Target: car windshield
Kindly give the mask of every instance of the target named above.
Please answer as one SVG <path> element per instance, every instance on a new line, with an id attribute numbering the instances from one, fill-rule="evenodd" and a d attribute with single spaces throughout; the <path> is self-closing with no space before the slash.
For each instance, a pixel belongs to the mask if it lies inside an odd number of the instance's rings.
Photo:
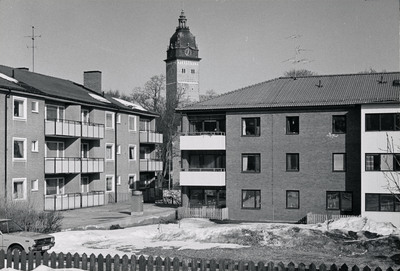
<path id="1" fill-rule="evenodd" d="M 4 222 L 0 222 L 0 231 L 3 233 L 11 233 L 20 232 L 24 230 L 18 225 L 15 222 L 11 221 L 2 221 Z"/>

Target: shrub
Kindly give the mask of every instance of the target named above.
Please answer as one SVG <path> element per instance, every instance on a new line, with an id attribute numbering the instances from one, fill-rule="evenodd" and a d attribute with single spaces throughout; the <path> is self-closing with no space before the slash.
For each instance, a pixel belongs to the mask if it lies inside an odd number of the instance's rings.
<path id="1" fill-rule="evenodd" d="M 57 211 L 39 211 L 35 210 L 31 204 L 27 203 L 15 203 L 11 203 L 1 204 L 0 213 L 0 218 L 8 218 L 13 220 L 25 230 L 28 231 L 44 233 L 49 233 L 56 232 L 61 230 L 61 225 L 63 217 L 61 213 Z"/>

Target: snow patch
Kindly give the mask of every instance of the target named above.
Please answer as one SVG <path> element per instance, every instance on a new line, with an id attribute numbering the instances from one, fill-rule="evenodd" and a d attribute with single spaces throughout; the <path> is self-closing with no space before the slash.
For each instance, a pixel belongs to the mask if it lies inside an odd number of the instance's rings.
<path id="1" fill-rule="evenodd" d="M 145 109 L 141 106 L 137 104 L 124 100 L 119 98 L 113 97 L 113 99 L 122 104 L 133 109 L 139 109 L 137 110 L 148 111 Z"/>
<path id="2" fill-rule="evenodd" d="M 14 83 L 18 83 L 18 82 L 17 80 L 2 73 L 0 73 L 0 78 L 1 78 Z"/>
<path id="3" fill-rule="evenodd" d="M 107 103 L 112 103 L 103 97 L 93 93 L 88 93 L 91 97 L 99 101 Z"/>

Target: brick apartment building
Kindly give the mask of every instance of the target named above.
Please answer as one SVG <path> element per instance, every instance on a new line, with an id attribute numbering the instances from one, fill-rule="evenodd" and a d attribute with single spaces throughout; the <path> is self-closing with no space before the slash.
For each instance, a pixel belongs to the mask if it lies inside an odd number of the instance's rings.
<path id="1" fill-rule="evenodd" d="M 126 200 L 130 197 L 132 189 L 144 190 L 146 198 L 151 198 L 148 188 L 154 185 L 158 173 L 162 171 L 162 162 L 157 160 L 156 145 L 162 143 L 162 135 L 155 132 L 155 114 L 145 110 L 139 106 L 120 99 L 105 96 L 101 90 L 101 71 L 84 72 L 84 86 L 71 81 L 31 72 L 26 69 L 18 69 L 0 65 L 0 173 L 0 199 L 11 203 L 20 202 L 27 203 L 40 210 L 57 210 L 77 208 L 106 204 L 110 202 Z"/>
<path id="2" fill-rule="evenodd" d="M 229 219 L 255 221 L 299 221 L 309 212 L 324 214 L 360 214 L 400 225 L 400 201 L 386 189 L 385 171 L 395 172 L 400 170 L 394 155 L 385 150 L 386 134 L 392 135 L 399 147 L 400 107 L 400 73 L 377 73 L 302 77 L 294 78 L 278 78 L 221 95 L 213 99 L 176 109 L 182 114 L 180 143 L 181 161 L 180 184 L 182 188 L 182 201 L 184 206 L 203 206 L 228 207 Z M 390 167 L 384 166 L 383 159 L 391 163 Z"/>

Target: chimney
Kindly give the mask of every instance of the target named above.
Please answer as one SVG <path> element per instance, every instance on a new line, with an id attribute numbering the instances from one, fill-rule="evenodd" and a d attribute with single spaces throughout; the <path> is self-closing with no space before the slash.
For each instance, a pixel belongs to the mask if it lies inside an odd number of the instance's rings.
<path id="1" fill-rule="evenodd" d="M 84 85 L 85 87 L 95 91 L 100 94 L 102 94 L 102 90 L 101 81 L 102 77 L 100 76 L 102 75 L 101 71 L 84 71 Z"/>

